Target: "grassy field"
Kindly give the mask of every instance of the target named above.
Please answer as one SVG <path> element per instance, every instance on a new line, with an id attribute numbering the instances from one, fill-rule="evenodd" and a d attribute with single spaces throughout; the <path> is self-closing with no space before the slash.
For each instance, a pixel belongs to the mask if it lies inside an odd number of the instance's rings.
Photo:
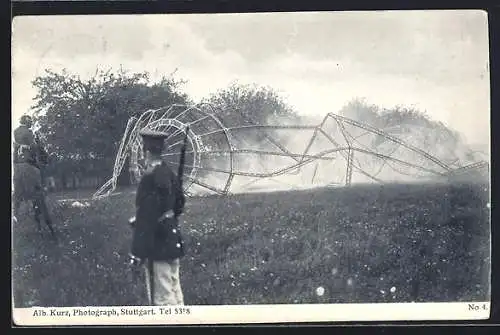
<path id="1" fill-rule="evenodd" d="M 181 278 L 186 304 L 349 303 L 431 301 L 483 301 L 489 299 L 489 272 L 490 260 L 488 190 L 485 185 L 464 184 L 458 185 L 414 185 L 358 186 L 352 188 L 239 195 L 225 198 L 215 196 L 190 199 L 182 219 L 183 234 L 186 240 L 187 254 L 181 264 Z M 64 222 L 58 222 L 60 241 L 56 243 L 38 233 L 34 221 L 20 217 L 13 230 L 13 286 L 16 307 L 43 306 L 138 305 L 147 303 L 142 272 L 132 270 L 126 262 L 132 233 L 126 220 L 134 214 L 134 195 L 130 192 L 124 192 L 108 199 L 91 202 L 87 208 L 63 207 Z M 326 290 L 320 298 L 314 291 L 321 286 Z"/>

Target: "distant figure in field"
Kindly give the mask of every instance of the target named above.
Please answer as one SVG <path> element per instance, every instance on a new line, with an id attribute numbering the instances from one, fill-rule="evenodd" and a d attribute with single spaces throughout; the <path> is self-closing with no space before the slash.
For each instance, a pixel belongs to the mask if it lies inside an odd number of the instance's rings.
<path id="1" fill-rule="evenodd" d="M 184 305 L 179 273 L 179 259 L 184 256 L 184 243 L 180 233 L 178 217 L 183 211 L 185 201 L 184 194 L 176 175 L 161 158 L 164 142 L 167 134 L 144 129 L 138 133 L 142 136 L 146 155 L 146 170 L 139 183 L 136 195 L 136 216 L 130 221 L 134 228 L 131 252 L 133 260 L 138 260 L 137 264 L 145 265 L 147 293 L 151 305 Z"/>
<path id="2" fill-rule="evenodd" d="M 32 125 L 32 118 L 28 115 L 23 115 L 20 120 L 20 124 L 14 131 L 14 163 L 27 163 L 36 167 L 37 167 L 35 152 L 32 147 L 35 143 L 35 137 L 31 129 Z"/>
<path id="3" fill-rule="evenodd" d="M 14 168 L 14 217 L 15 222 L 22 201 L 31 201 L 35 214 L 35 219 L 38 225 L 39 231 L 41 227 L 40 215 L 44 217 L 45 221 L 53 236 L 55 233 L 52 227 L 52 221 L 49 214 L 45 199 L 44 185 L 42 169 L 48 162 L 48 155 L 36 136 L 32 132 L 31 127 L 33 123 L 31 117 L 27 115 L 23 115 L 20 120 L 20 126 L 14 130 L 14 150 L 13 154 Z"/>
<path id="4" fill-rule="evenodd" d="M 46 186 L 47 184 L 47 190 L 53 192 L 56 190 L 56 185 L 55 178 L 51 176 L 49 177 L 47 177 Z"/>
<path id="5" fill-rule="evenodd" d="M 130 181 L 132 185 L 133 185 L 137 184 L 140 180 L 140 168 L 138 164 L 137 163 L 133 164 L 131 161 L 129 164 L 129 171 Z"/>
<path id="6" fill-rule="evenodd" d="M 23 115 L 20 120 L 20 124 L 14 131 L 14 163 L 26 163 L 35 167 L 40 170 L 42 182 L 42 186 L 44 184 L 43 171 L 42 167 L 48 163 L 48 154 L 45 150 L 38 137 L 33 132 L 31 129 L 33 122 L 32 118 L 28 115 Z"/>

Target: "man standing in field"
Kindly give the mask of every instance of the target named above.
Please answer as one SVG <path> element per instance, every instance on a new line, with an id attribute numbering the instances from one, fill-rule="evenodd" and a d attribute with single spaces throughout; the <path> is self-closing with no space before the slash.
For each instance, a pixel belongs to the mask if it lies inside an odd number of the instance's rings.
<path id="1" fill-rule="evenodd" d="M 33 120 L 30 116 L 25 114 L 20 119 L 20 124 L 14 131 L 14 163 L 27 163 L 35 167 L 40 171 L 40 175 L 42 186 L 45 185 L 43 166 L 48 163 L 48 154 L 41 144 L 39 138 L 32 131 Z"/>
<path id="2" fill-rule="evenodd" d="M 32 118 L 28 115 L 23 115 L 20 119 L 20 124 L 14 131 L 14 162 L 17 163 L 21 162 L 30 164 L 37 167 L 36 158 L 32 146 L 35 142 L 35 137 L 31 129 L 32 125 Z"/>
<path id="3" fill-rule="evenodd" d="M 161 158 L 164 142 L 167 134 L 153 131 L 149 129 L 144 129 L 139 132 L 143 139 L 143 143 L 146 154 L 146 170 L 139 183 L 136 195 L 136 216 L 133 224 L 134 230 L 131 252 L 134 258 L 139 258 L 141 264 L 145 266 L 147 288 L 150 305 L 183 305 L 183 295 L 180 283 L 179 272 L 179 259 L 184 256 L 184 243 L 180 233 L 178 217 L 183 211 L 185 200 L 182 188 L 176 175 Z"/>

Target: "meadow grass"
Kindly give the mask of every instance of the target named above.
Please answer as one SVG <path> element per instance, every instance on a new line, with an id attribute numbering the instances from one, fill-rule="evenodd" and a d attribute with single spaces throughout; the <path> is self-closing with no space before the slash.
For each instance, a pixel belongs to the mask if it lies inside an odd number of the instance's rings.
<path id="1" fill-rule="evenodd" d="M 227 197 L 213 196 L 189 199 L 181 222 L 188 253 L 181 261 L 181 279 L 186 305 L 320 303 L 424 302 L 477 301 L 489 300 L 490 242 L 489 199 L 487 185 L 465 183 L 454 185 L 446 184 L 364 185 L 347 188 L 232 195 Z M 43 237 L 37 232 L 35 223 L 27 217 L 20 217 L 13 230 L 13 288 L 16 307 L 43 306 L 136 305 L 147 304 L 142 271 L 133 270 L 127 263 L 132 231 L 126 220 L 134 214 L 134 193 L 124 192 L 107 199 L 90 202 L 90 207 L 78 208 L 63 204 L 62 213 L 64 221 L 56 222 L 60 233 L 59 243 L 51 242 L 47 234 Z M 315 289 L 320 286 L 325 289 L 324 295 L 318 296 Z"/>

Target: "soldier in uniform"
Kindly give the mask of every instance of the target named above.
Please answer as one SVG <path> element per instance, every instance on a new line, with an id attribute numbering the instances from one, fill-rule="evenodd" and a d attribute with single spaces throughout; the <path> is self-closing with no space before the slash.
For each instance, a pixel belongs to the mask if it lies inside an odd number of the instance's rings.
<path id="1" fill-rule="evenodd" d="M 32 118 L 28 115 L 23 115 L 20 120 L 20 126 L 14 130 L 14 163 L 28 163 L 37 167 L 36 157 L 34 152 L 32 146 L 35 142 L 35 137 L 31 129 L 32 125 Z"/>
<path id="2" fill-rule="evenodd" d="M 52 222 L 50 218 L 45 200 L 43 175 L 42 170 L 43 165 L 47 164 L 48 155 L 31 129 L 33 123 L 31 117 L 27 115 L 23 115 L 20 120 L 20 126 L 14 130 L 14 146 L 13 159 L 15 164 L 14 173 L 14 212 L 13 219 L 17 222 L 16 215 L 22 201 L 25 200 L 31 200 L 35 214 L 35 219 L 38 224 L 40 230 L 40 215 L 44 216 L 46 223 L 53 234 Z"/>
<path id="3" fill-rule="evenodd" d="M 14 163 L 27 163 L 35 167 L 39 170 L 42 186 L 45 190 L 45 182 L 43 166 L 47 164 L 48 154 L 39 142 L 38 138 L 31 129 L 33 122 L 31 117 L 25 114 L 20 119 L 20 126 L 14 130 Z"/>
<path id="4" fill-rule="evenodd" d="M 146 158 L 146 170 L 139 183 L 136 195 L 136 216 L 130 220 L 134 228 L 131 253 L 132 260 L 137 260 L 137 264 L 144 265 L 146 274 L 146 284 L 150 305 L 183 305 L 183 295 L 180 283 L 179 272 L 179 259 L 184 256 L 184 244 L 179 228 L 178 217 L 183 211 L 185 199 L 180 183 L 176 175 L 161 158 L 164 142 L 167 134 L 144 129 L 138 133 L 142 136 Z"/>

